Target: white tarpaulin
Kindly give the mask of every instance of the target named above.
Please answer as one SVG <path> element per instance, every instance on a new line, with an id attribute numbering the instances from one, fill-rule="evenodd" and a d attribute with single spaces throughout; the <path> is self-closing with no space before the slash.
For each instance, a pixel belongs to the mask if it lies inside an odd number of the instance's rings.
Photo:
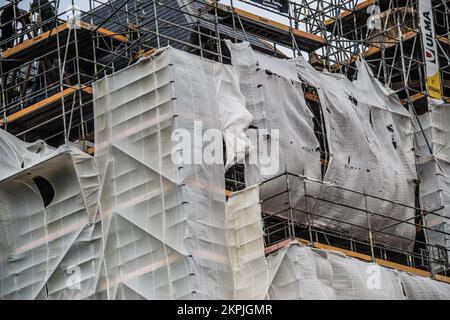
<path id="1" fill-rule="evenodd" d="M 306 300 L 394 300 L 417 299 L 450 299 L 450 284 L 380 266 L 376 263 L 364 261 L 347 256 L 340 252 L 329 250 L 317 249 L 294 242 L 264 259 L 264 250 L 261 231 L 258 227 L 259 222 L 258 188 L 254 186 L 233 194 L 227 204 L 227 213 L 230 236 L 230 248 L 233 262 L 235 294 L 234 298 L 243 299 L 261 298 L 290 300 L 295 299 Z"/>
<path id="2" fill-rule="evenodd" d="M 111 299 L 143 298 L 148 299 L 221 299 L 233 297 L 233 276 L 228 249 L 225 202 L 224 167 L 222 160 L 222 132 L 230 127 L 232 133 L 245 129 L 252 118 L 243 104 L 243 99 L 238 86 L 237 73 L 232 67 L 210 61 L 169 47 L 161 50 L 152 57 L 102 80 L 94 85 L 94 108 L 96 120 L 96 156 L 99 162 L 103 190 L 101 202 L 103 218 L 105 222 L 105 263 L 99 289 L 102 296 Z M 212 140 L 219 146 L 219 163 L 210 163 L 201 157 L 211 144 Z M 175 132 L 189 134 L 188 149 L 177 149 L 178 144 L 171 138 Z M 178 160 L 188 155 L 192 162 L 177 164 Z M 209 132 L 218 132 L 219 136 L 206 137 Z"/>
<path id="3" fill-rule="evenodd" d="M 419 299 L 423 300 L 450 299 L 450 284 L 423 277 L 410 274 L 383 267 L 378 264 L 366 262 L 346 256 L 338 252 L 313 248 L 293 243 L 287 247 L 268 257 L 270 280 L 269 299 L 330 300 L 402 300 L 406 299 L 413 300 Z"/>
<path id="4" fill-rule="evenodd" d="M 98 204 L 99 184 L 97 167 L 94 158 L 69 145 L 54 149 L 47 146 L 44 142 L 24 143 L 4 131 L 0 130 L 0 214 L 0 299 L 82 299 L 91 298 L 94 294 L 100 266 L 101 250 L 101 225 L 98 213 Z"/>
<path id="5" fill-rule="evenodd" d="M 68 144 L 55 150 L 42 142 L 24 143 L 0 129 L 0 299 L 310 299 L 404 299 L 400 279 L 408 298 L 448 298 L 449 285 L 422 278 L 403 274 L 333 252 L 292 245 L 265 259 L 261 216 L 260 195 L 281 192 L 276 184 L 261 192 L 258 185 L 234 194 L 225 202 L 224 164 L 205 161 L 201 156 L 216 143 L 222 152 L 224 138 L 230 164 L 240 158 L 249 145 L 243 132 L 250 124 L 259 129 L 279 129 L 281 159 L 278 173 L 286 170 L 320 180 L 318 142 L 313 131 L 312 116 L 305 103 L 300 82 L 296 80 L 292 62 L 259 56 L 244 46 L 234 46 L 234 62 L 241 75 L 232 67 L 206 60 L 172 48 L 162 49 L 153 56 L 94 84 L 96 159 Z M 373 79 L 365 64 L 360 65 L 358 80 L 352 83 L 345 79 L 312 71 L 298 60 L 297 71 L 317 87 L 326 117 L 328 138 L 332 155 L 325 181 L 408 204 L 413 200 L 414 158 L 412 147 L 411 119 L 389 92 Z M 437 119 L 424 127 L 433 137 L 433 158 L 449 164 L 445 122 Z M 355 210 L 342 210 L 337 206 L 316 202 L 313 209 L 324 215 L 364 225 L 364 221 Z M 368 200 L 368 209 L 404 220 L 415 213 L 394 205 L 384 205 Z M 345 195 L 330 187 L 315 190 L 321 197 L 341 199 Z M 265 180 L 258 166 L 250 167 L 247 179 L 258 183 Z M 448 199 L 448 187 L 437 195 L 433 186 L 429 201 L 422 193 L 422 202 Z M 412 241 L 391 239 L 379 234 L 374 236 L 378 241 L 409 247 Z M 293 184 L 293 204 L 302 205 L 303 189 Z M 402 225 L 388 231 L 407 237 L 415 233 Z M 173 140 L 189 133 L 189 151 Z M 345 197 L 345 203 L 362 206 L 361 197 Z M 385 223 L 372 216 L 372 228 L 386 227 Z M 315 223 L 337 227 L 324 218 Z M 271 203 L 273 211 L 280 207 L 280 200 Z M 449 114 L 441 110 L 436 116 L 443 119 Z M 177 161 L 191 156 L 192 163 Z"/>
<path id="6" fill-rule="evenodd" d="M 423 277 L 412 275 L 408 273 L 403 272 L 399 272 L 400 277 L 403 289 L 405 293 L 408 300 L 450 300 L 450 284 L 438 281 Z"/>
<path id="7" fill-rule="evenodd" d="M 245 170 L 245 176 L 247 185 L 257 184 L 286 171 L 316 179 L 321 179 L 319 143 L 314 133 L 313 115 L 306 104 L 301 83 L 296 75 L 295 67 L 290 61 L 264 56 L 253 51 L 248 43 L 228 43 L 232 58 L 232 63 L 240 72 L 240 78 L 241 90 L 246 100 L 246 106 L 254 118 L 247 134 L 252 135 L 254 130 L 266 130 L 268 136 L 260 137 L 266 146 L 262 149 L 273 151 L 273 146 L 279 144 L 279 157 L 273 157 L 274 162 L 262 163 L 261 158 L 261 145 L 258 145 L 258 164 L 253 163 L 248 159 Z M 299 207 L 304 207 L 304 191 L 299 179 L 292 178 L 290 189 L 290 201 L 287 201 L 287 193 L 264 203 L 263 211 L 267 213 L 279 212 L 290 203 Z M 287 189 L 286 178 L 281 178 L 264 185 L 260 186 L 261 198 L 266 198 Z M 276 160 L 275 171 L 269 170 Z M 299 215 L 299 219 L 305 218 Z"/>
<path id="8" fill-rule="evenodd" d="M 263 236 L 263 225 L 259 200 L 259 190 L 257 185 L 239 192 L 233 193 L 229 198 L 226 205 L 227 211 L 227 221 L 229 233 L 229 238 L 230 254 L 233 271 L 234 285 L 234 299 L 265 299 L 268 288 L 268 270 L 265 256 Z"/>
<path id="9" fill-rule="evenodd" d="M 233 64 L 241 73 L 241 89 L 246 99 L 247 107 L 253 116 L 252 126 L 259 129 L 279 129 L 280 161 L 278 174 L 286 170 L 295 174 L 302 174 L 314 180 L 321 180 L 319 144 L 314 132 L 312 116 L 305 102 L 299 77 L 317 88 L 320 99 L 330 153 L 330 159 L 324 179 L 325 184 L 320 188 L 318 183 L 301 183 L 299 179 L 290 178 L 290 200 L 287 194 L 263 203 L 263 212 L 281 212 L 288 202 L 298 212 L 307 211 L 322 217 L 314 217 L 314 224 L 324 227 L 346 230 L 357 237 L 367 237 L 368 218 L 366 210 L 379 215 L 370 215 L 371 230 L 380 230 L 373 235 L 376 241 L 411 250 L 415 238 L 414 209 L 406 207 L 415 205 L 415 184 L 416 174 L 411 116 L 389 89 L 382 86 L 373 76 L 365 62 L 358 62 L 358 79 L 352 82 L 342 76 L 319 72 L 301 58 L 291 61 L 266 57 L 252 51 L 247 43 L 229 44 Z M 278 179 L 260 187 L 262 199 L 287 189 L 288 182 Z M 248 184 L 258 183 L 266 180 L 261 175 L 261 166 L 246 165 L 246 180 Z M 326 201 L 304 201 L 305 187 L 308 195 L 319 196 Z M 297 213 L 296 221 L 304 222 L 302 215 Z M 363 197 L 362 192 L 378 198 Z M 346 191 L 335 186 L 359 192 Z"/>
<path id="10" fill-rule="evenodd" d="M 327 170 L 323 179 L 325 183 L 320 192 L 320 197 L 327 201 L 316 201 L 312 211 L 324 217 L 315 219 L 315 224 L 347 231 L 358 237 L 367 237 L 368 217 L 365 210 L 378 214 L 370 216 L 372 230 L 383 231 L 374 233 L 374 239 L 379 242 L 388 244 L 405 249 L 412 249 L 415 237 L 415 228 L 413 218 L 416 210 L 395 203 L 411 206 L 415 206 L 415 184 L 416 174 L 413 144 L 413 130 L 411 116 L 394 95 L 374 78 L 366 62 L 358 62 L 358 79 L 352 82 L 342 76 L 317 71 L 301 58 L 296 59 L 297 69 L 301 78 L 316 87 L 324 116 L 328 144 L 331 155 Z M 326 182 L 340 187 L 388 200 L 384 201 L 327 185 Z M 411 224 L 399 223 L 407 220 Z"/>
<path id="11" fill-rule="evenodd" d="M 338 252 L 316 249 L 296 244 L 292 244 L 273 255 L 268 257 L 273 279 L 270 286 L 269 293 L 269 299 L 329 300 L 365 300 L 404 299 L 400 282 L 396 271 L 384 268 L 376 264 L 364 262 L 344 255 Z"/>
<path id="12" fill-rule="evenodd" d="M 420 181 L 420 201 L 423 208 L 431 213 L 426 215 L 426 227 L 433 229 L 426 231 L 427 241 L 432 245 L 438 245 L 450 251 L 450 129 L 448 124 L 450 123 L 450 105 L 446 104 L 440 105 L 432 105 L 428 112 L 418 117 L 418 121 L 416 125 L 417 160 L 418 164 Z M 434 248 L 431 251 L 433 258 L 442 260 L 445 257 Z"/>

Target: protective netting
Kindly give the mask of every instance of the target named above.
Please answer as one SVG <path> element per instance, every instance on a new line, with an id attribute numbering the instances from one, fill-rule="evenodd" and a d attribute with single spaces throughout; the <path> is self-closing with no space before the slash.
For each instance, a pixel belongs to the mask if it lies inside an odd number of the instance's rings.
<path id="1" fill-rule="evenodd" d="M 446 104 L 432 105 L 428 112 L 418 117 L 416 124 L 417 161 L 419 170 L 419 175 L 421 182 L 419 190 L 420 201 L 423 208 L 431 213 L 427 214 L 425 222 L 427 227 L 432 230 L 426 230 L 427 242 L 432 245 L 441 246 L 444 252 L 434 247 L 430 250 L 433 258 L 441 261 L 445 261 L 445 250 L 450 250 L 450 148 L 450 129 L 448 125 L 450 122 L 450 105 Z M 434 267 L 437 271 L 442 267 L 436 264 Z"/>
<path id="2" fill-rule="evenodd" d="M 0 299 L 85 299 L 94 296 L 101 260 L 101 225 L 98 213 L 98 203 L 99 183 L 97 166 L 94 158 L 69 145 L 54 149 L 39 141 L 31 144 L 22 142 L 4 131 L 0 130 L 0 166 L 1 170 L 0 193 Z"/>

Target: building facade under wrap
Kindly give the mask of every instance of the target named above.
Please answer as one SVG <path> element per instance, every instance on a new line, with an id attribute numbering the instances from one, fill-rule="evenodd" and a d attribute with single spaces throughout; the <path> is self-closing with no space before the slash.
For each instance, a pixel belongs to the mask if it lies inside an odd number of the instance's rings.
<path id="1" fill-rule="evenodd" d="M 256 54 L 245 44 L 231 45 L 232 65 L 221 64 L 169 47 L 158 50 L 155 54 L 94 84 L 95 158 L 68 144 L 54 150 L 41 141 L 29 145 L 0 130 L 0 298 L 5 299 L 369 299 L 449 299 L 450 284 L 357 259 L 329 250 L 316 248 L 294 240 L 274 254 L 266 251 L 263 216 L 290 201 L 297 214 L 293 217 L 283 213 L 279 218 L 347 232 L 361 238 L 368 237 L 363 228 L 374 227 L 371 241 L 408 250 L 414 245 L 414 225 L 394 223 L 414 218 L 414 202 L 417 177 L 412 117 L 393 94 L 376 81 L 364 62 L 358 64 L 358 78 L 352 82 L 344 78 L 315 70 L 302 59 L 281 60 Z M 206 148 L 217 144 L 228 167 L 238 160 L 246 162 L 251 148 L 247 129 L 280 129 L 280 167 L 272 176 L 288 171 L 307 182 L 292 182 L 287 196 L 262 201 L 280 188 L 280 184 L 270 185 L 257 164 L 249 165 L 246 174 L 247 189 L 225 196 L 225 163 L 198 161 Z M 301 79 L 317 88 L 327 128 L 331 157 L 325 175 L 321 174 L 318 138 L 314 135 L 313 116 L 303 99 Z M 178 146 L 181 132 L 190 137 L 191 154 Z M 347 196 L 343 190 L 332 188 L 337 184 L 359 192 Z M 439 139 L 435 144 L 435 158 L 445 162 L 445 154 L 439 157 Z M 360 206 L 367 206 L 374 216 L 361 215 Z M 346 210 L 333 202 L 346 200 Z M 376 197 L 390 200 L 390 205 L 376 201 Z"/>

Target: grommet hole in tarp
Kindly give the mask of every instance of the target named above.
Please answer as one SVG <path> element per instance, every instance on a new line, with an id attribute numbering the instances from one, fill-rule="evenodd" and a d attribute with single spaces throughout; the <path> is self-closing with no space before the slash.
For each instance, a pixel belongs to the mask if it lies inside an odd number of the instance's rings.
<path id="1" fill-rule="evenodd" d="M 54 197 L 55 194 L 54 189 L 50 182 L 44 178 L 40 176 L 36 176 L 32 178 L 37 187 L 43 200 L 44 206 L 45 207 L 46 207 L 53 201 Z"/>

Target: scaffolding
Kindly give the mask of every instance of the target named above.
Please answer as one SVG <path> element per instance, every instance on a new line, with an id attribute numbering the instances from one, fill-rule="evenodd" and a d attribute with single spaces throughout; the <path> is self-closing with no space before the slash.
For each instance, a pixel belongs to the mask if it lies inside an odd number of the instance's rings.
<path id="1" fill-rule="evenodd" d="M 324 8 L 308 17 L 310 24 L 314 25 L 313 21 L 320 20 L 322 24 L 316 24 L 312 32 L 321 35 L 327 39 L 328 46 L 321 51 L 321 58 L 325 67 L 334 72 L 340 72 L 351 78 L 355 75 L 355 61 L 362 56 L 370 65 L 377 79 L 387 86 L 395 90 L 405 105 L 420 115 L 428 110 L 427 99 L 429 95 L 426 85 L 426 65 L 422 37 L 419 19 L 419 0 L 376 0 L 354 1 L 319 1 Z M 449 44 L 450 34 L 449 16 L 450 8 L 447 0 L 432 0 L 432 6 L 439 58 L 441 68 L 440 73 L 442 81 L 443 100 L 448 102 L 450 94 Z"/>
<path id="2" fill-rule="evenodd" d="M 365 57 L 377 79 L 394 90 L 407 108 L 419 115 L 428 111 L 425 62 L 418 18 L 418 0 L 304 0 L 290 1 L 285 13 L 254 2 L 245 1 L 246 10 L 242 9 L 243 1 L 187 0 L 89 0 L 89 7 L 80 8 L 78 0 L 72 0 L 69 7 L 63 8 L 59 0 L 34 0 L 38 5 L 29 10 L 31 0 L 10 0 L 0 6 L 0 12 L 13 11 L 9 20 L 1 19 L 0 28 L 11 27 L 14 31 L 9 37 L 2 33 L 0 58 L 1 90 L 0 127 L 28 142 L 41 138 L 54 147 L 69 141 L 76 142 L 88 153 L 94 153 L 94 125 L 92 83 L 130 65 L 168 45 L 218 62 L 230 63 L 230 54 L 224 40 L 236 42 L 248 41 L 254 50 L 276 57 L 287 58 L 301 56 L 307 57 L 315 68 L 345 75 L 352 80 L 355 75 L 355 62 L 360 57 Z M 448 253 L 440 248 L 432 251 L 424 236 L 426 212 L 417 205 L 415 209 L 417 213 L 414 221 L 392 221 L 401 224 L 412 224 L 417 228 L 416 245 L 411 253 L 370 242 L 372 232 L 384 232 L 379 230 L 366 230 L 368 237 L 358 238 L 340 232 L 318 229 L 311 223 L 302 226 L 293 220 L 271 215 L 265 215 L 266 246 L 270 247 L 286 239 L 307 238 L 310 243 L 325 243 L 343 247 L 351 252 L 363 252 L 373 259 L 380 258 L 428 271 L 433 263 L 444 265 L 443 274 L 447 275 L 448 261 L 441 256 L 435 257 L 430 252 Z M 441 75 L 444 99 L 450 101 L 450 6 L 446 0 L 433 0 L 433 8 L 441 67 Z M 315 132 L 320 143 L 322 176 L 327 169 L 329 154 L 320 102 L 314 87 L 304 83 L 305 99 L 314 115 Z M 228 192 L 245 189 L 244 166 L 236 165 L 225 177 Z M 382 28 L 371 28 L 369 23 L 376 14 Z M 280 179 L 307 179 L 286 172 Z M 55 13 L 48 18 L 44 12 L 50 4 Z"/>
<path id="3" fill-rule="evenodd" d="M 432 54 L 440 67 L 437 74 L 440 84 L 439 100 L 449 103 L 450 87 L 450 41 L 450 7 L 448 1 L 442 0 L 421 1 L 417 0 L 390 0 L 332 1 L 314 1 L 321 10 L 311 10 L 306 25 L 312 26 L 310 32 L 321 36 L 327 40 L 327 45 L 316 52 L 317 56 L 316 62 L 320 68 L 335 73 L 340 73 L 352 80 L 356 77 L 356 61 L 361 58 L 366 60 L 376 78 L 387 87 L 391 88 L 399 97 L 402 103 L 414 116 L 421 131 L 430 153 L 434 154 L 432 143 L 424 130 L 421 120 L 423 115 L 433 110 L 434 94 L 429 85 L 430 78 L 427 73 L 429 57 L 428 43 L 430 36 L 436 44 L 435 50 Z M 416 200 L 416 238 L 412 258 L 404 255 L 402 263 L 417 267 L 415 260 L 421 261 L 418 266 L 432 272 L 438 263 L 440 272 L 446 274 L 448 267 L 448 247 L 431 248 L 429 244 L 424 247 L 428 233 L 432 232 L 433 227 L 426 225 L 426 215 L 432 220 L 433 216 L 438 216 L 439 204 L 434 204 L 433 213 L 425 214 L 419 208 L 423 204 Z M 421 9 L 429 4 L 432 29 L 424 30 L 426 22 L 421 15 Z M 368 253 L 373 259 L 373 243 L 368 243 L 368 248 L 372 248 Z M 442 239 L 448 238 L 448 233 L 443 232 Z M 420 180 L 417 188 L 422 188 Z M 351 243 L 347 249 L 353 250 Z M 438 261 L 432 261 L 439 255 Z M 448 224 L 448 218 L 443 224 Z M 421 197 L 417 194 L 417 200 Z"/>
<path id="4" fill-rule="evenodd" d="M 248 41 L 259 51 L 269 54 L 286 57 L 285 50 L 280 52 L 279 47 L 291 50 L 295 56 L 301 51 L 311 52 L 325 45 L 326 39 L 300 29 L 300 17 L 289 14 L 279 15 L 289 23 L 280 23 L 234 7 L 232 1 L 229 6 L 207 1 L 164 0 L 160 1 L 126 0 L 105 1 L 89 0 L 89 8 L 79 8 L 76 0 L 71 0 L 71 6 L 62 9 L 59 0 L 46 1 L 36 0 L 39 5 L 32 10 L 25 10 L 32 0 L 9 0 L 0 9 L 2 13 L 12 7 L 12 20 L 2 22 L 2 29 L 11 25 L 15 32 L 8 38 L 3 35 L 0 45 L 2 49 L 0 66 L 2 97 L 0 126 L 28 142 L 40 137 L 53 145 L 58 145 L 66 141 L 92 141 L 92 113 L 90 84 L 104 76 L 132 64 L 147 52 L 169 45 L 205 57 L 223 62 L 230 60 L 223 40 Z M 43 20 L 38 13 L 50 4 L 56 13 L 47 20 Z"/>
<path id="5" fill-rule="evenodd" d="M 339 199 L 318 194 L 317 189 L 324 185 L 322 181 L 318 181 L 301 175 L 286 172 L 262 182 L 261 187 L 269 187 L 275 184 L 280 191 L 272 194 L 261 200 L 262 213 L 264 224 L 264 238 L 267 254 L 281 248 L 294 240 L 313 245 L 320 248 L 331 247 L 335 250 L 343 251 L 350 256 L 355 255 L 366 260 L 375 262 L 379 260 L 387 261 L 414 269 L 414 273 L 419 274 L 423 271 L 433 275 L 448 275 L 449 267 L 447 249 L 437 245 L 428 243 L 425 239 L 425 232 L 434 230 L 427 225 L 427 220 L 439 215 L 438 208 L 429 212 L 418 206 L 413 207 L 366 193 L 363 193 L 336 185 L 326 186 L 341 191 L 343 198 Z M 338 220 L 325 216 L 313 208 L 318 204 L 331 204 L 346 210 L 350 213 L 364 215 L 367 219 L 367 225 L 356 225 L 346 220 Z M 394 217 L 381 214 L 366 204 L 374 199 L 381 206 L 385 204 L 391 205 L 393 209 L 399 207 L 413 209 L 416 213 L 411 219 L 401 220 Z M 406 240 L 414 243 L 414 249 L 409 251 L 397 245 L 392 245 L 376 241 L 377 235 L 385 235 L 400 240 Z M 407 226 L 413 226 L 416 230 L 416 234 L 412 239 L 400 234 L 396 234 L 389 230 L 393 227 Z M 365 208 L 347 204 L 344 197 L 358 195 L 364 198 Z M 341 229 L 320 228 L 315 222 L 320 219 L 328 220 L 334 224 L 342 225 Z M 292 188 L 293 185 L 300 186 L 300 192 L 305 194 L 300 202 L 294 201 L 295 194 L 299 190 Z M 370 222 L 378 218 L 386 226 L 377 229 Z M 278 211 L 273 212 L 264 208 L 273 208 L 273 203 L 280 203 Z M 433 271 L 432 265 L 439 265 L 443 271 L 438 274 Z M 349 226 L 354 228 L 353 232 L 343 231 Z"/>

